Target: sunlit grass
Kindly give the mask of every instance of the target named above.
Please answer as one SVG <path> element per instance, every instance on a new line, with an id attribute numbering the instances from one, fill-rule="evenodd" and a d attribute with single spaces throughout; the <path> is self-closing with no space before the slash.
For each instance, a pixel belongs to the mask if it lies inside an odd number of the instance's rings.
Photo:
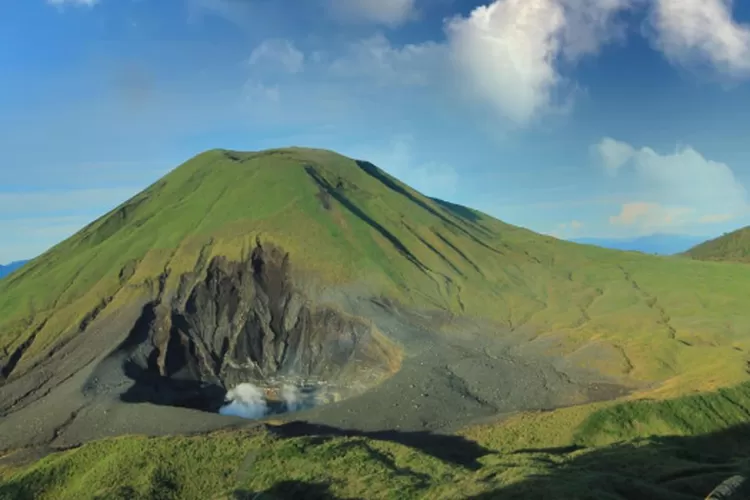
<path id="1" fill-rule="evenodd" d="M 476 470 L 432 456 L 428 451 L 392 442 L 366 438 L 320 437 L 278 438 L 261 429 L 219 432 L 202 436 L 149 438 L 124 437 L 93 442 L 70 451 L 54 454 L 20 469 L 0 469 L 0 498 L 17 499 L 158 498 L 232 498 L 235 492 L 267 493 L 266 499 L 283 484 L 295 483 L 298 487 L 319 488 L 340 498 L 463 498 L 485 494 L 490 498 L 580 498 L 630 498 L 648 495 L 653 498 L 694 498 L 703 496 L 733 473 L 746 471 L 750 455 L 750 385 L 744 384 L 730 389 L 671 400 L 592 404 L 549 412 L 520 414 L 502 422 L 469 428 L 460 434 L 487 449 Z"/>

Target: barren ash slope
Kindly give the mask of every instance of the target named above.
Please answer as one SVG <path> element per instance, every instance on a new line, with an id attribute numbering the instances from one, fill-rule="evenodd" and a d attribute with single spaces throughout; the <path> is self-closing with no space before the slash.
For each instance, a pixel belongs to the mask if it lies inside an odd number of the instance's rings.
<path id="1" fill-rule="evenodd" d="M 322 150 L 293 148 L 247 153 L 213 149 L 185 163 L 141 193 L 0 282 L 0 450 L 66 448 L 108 436 L 189 434 L 252 425 L 249 421 L 217 415 L 227 389 L 248 381 L 272 391 L 284 384 L 314 387 L 327 403 L 282 417 L 369 440 L 379 432 L 453 431 L 484 421 L 466 435 L 484 444 L 528 440 L 542 448 L 575 441 L 587 446 L 673 431 L 688 435 L 727 427 L 750 414 L 749 402 L 734 395 L 732 411 L 722 412 L 692 394 L 732 386 L 743 392 L 750 345 L 746 299 L 750 290 L 750 267 L 625 253 L 565 242 L 501 222 L 474 210 L 428 198 L 371 165 Z M 9 479 L 11 493 L 59 496 L 84 494 L 76 471 L 90 468 L 94 456 L 121 457 L 141 449 L 138 440 L 97 443 L 43 461 Z M 244 446 L 270 446 L 266 434 L 233 435 L 153 442 L 152 463 L 168 464 L 174 446 L 190 448 L 192 453 L 246 453 Z M 185 471 L 173 463 L 171 483 L 181 497 L 201 497 L 232 474 L 217 471 L 212 486 L 179 483 Z M 459 469 L 439 472 L 433 462 L 429 473 L 414 473 L 414 492 L 435 487 L 425 477 L 449 477 L 451 485 L 470 480 Z M 568 409 L 513 417 L 507 424 L 485 424 L 497 416 L 564 407 Z M 638 400 L 676 397 L 682 407 L 641 406 Z M 326 467 L 329 455 L 321 456 L 318 464 L 324 474 L 346 474 L 346 466 Z M 58 466 L 70 471 L 69 483 L 45 481 Z M 124 496 L 154 487 L 153 478 L 130 484 Z M 336 479 L 341 490 L 361 495 L 363 486 Z M 389 475 L 380 486 L 384 495 L 400 484 Z M 697 425 L 686 424 L 679 407 L 695 413 Z M 481 482 L 446 495 L 490 487 Z M 274 477 L 267 474 L 251 480 L 268 486 Z M 586 404 L 619 398 L 636 402 Z"/>

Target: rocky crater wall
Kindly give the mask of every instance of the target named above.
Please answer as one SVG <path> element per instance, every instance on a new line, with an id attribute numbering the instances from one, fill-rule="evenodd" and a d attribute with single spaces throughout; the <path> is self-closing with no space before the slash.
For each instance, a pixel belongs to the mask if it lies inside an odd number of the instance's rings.
<path id="1" fill-rule="evenodd" d="M 179 289 L 167 306 L 163 299 L 148 303 L 126 340 L 117 351 L 123 362 L 124 373 L 136 383 L 122 396 L 125 401 L 141 401 L 215 411 L 223 404 L 225 394 L 234 387 L 244 383 L 252 383 L 273 393 L 283 384 L 291 384 L 309 391 L 314 387 L 325 386 L 335 399 L 366 390 L 399 369 L 401 355 L 399 349 L 376 329 L 371 322 L 344 313 L 329 305 L 317 304 L 294 284 L 289 255 L 278 247 L 258 242 L 248 257 L 237 263 L 218 256 L 208 263 L 204 277 L 181 276 Z"/>

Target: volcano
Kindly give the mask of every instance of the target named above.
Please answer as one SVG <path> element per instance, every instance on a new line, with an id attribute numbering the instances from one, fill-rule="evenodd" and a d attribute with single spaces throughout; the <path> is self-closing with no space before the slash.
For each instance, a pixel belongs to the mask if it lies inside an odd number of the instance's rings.
<path id="1" fill-rule="evenodd" d="M 393 429 L 447 431 L 514 411 L 551 409 L 632 394 L 675 395 L 743 380 L 745 367 L 740 331 L 725 329 L 727 319 L 744 307 L 740 295 L 726 290 L 727 280 L 748 271 L 684 259 L 631 254 L 570 243 L 507 224 L 468 208 L 425 196 L 370 163 L 318 149 L 290 148 L 255 152 L 210 150 L 184 163 L 151 186 L 0 282 L 0 451 L 33 446 L 67 447 L 111 435 L 192 433 L 246 424 L 245 420 L 218 414 L 233 389 L 249 383 L 264 393 L 270 406 L 285 412 L 277 395 L 291 385 L 311 398 L 295 417 L 320 425 L 367 432 Z M 721 301 L 722 315 L 700 312 L 705 301 Z"/>

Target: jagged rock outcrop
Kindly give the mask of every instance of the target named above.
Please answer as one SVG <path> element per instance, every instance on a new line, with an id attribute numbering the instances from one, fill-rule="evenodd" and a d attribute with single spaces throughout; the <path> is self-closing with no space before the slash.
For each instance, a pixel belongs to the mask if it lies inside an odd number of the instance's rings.
<path id="1" fill-rule="evenodd" d="M 128 338 L 117 352 L 125 357 L 124 367 L 128 376 L 137 383 L 124 397 L 132 401 L 144 400 L 157 403 L 216 410 L 223 400 L 224 390 L 244 382 L 264 382 L 278 377 L 372 384 L 398 369 L 399 350 L 369 323 L 331 307 L 312 303 L 301 290 L 294 286 L 288 254 L 276 246 L 259 242 L 247 258 L 237 263 L 218 256 L 209 262 L 204 278 L 183 276 L 179 290 L 167 304 L 164 299 L 147 304 Z"/>

